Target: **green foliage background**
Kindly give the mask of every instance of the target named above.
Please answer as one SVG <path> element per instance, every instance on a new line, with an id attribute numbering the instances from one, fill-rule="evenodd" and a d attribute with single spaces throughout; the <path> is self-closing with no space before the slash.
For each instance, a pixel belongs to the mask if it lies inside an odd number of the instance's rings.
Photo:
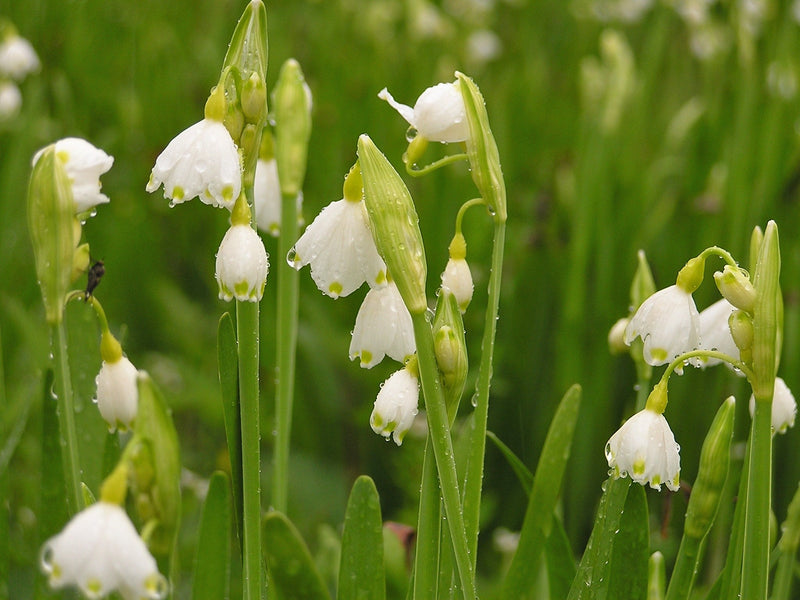
<path id="1" fill-rule="evenodd" d="M 343 177 L 355 159 L 356 137 L 366 131 L 398 168 L 405 145 L 405 123 L 375 94 L 386 85 L 398 100 L 410 103 L 425 87 L 452 79 L 455 68 L 473 77 L 485 96 L 508 187 L 509 229 L 489 427 L 533 469 L 558 399 L 574 381 L 584 386 L 584 403 L 563 491 L 564 519 L 574 550 L 583 549 L 606 471 L 603 444 L 632 409 L 634 372 L 629 359 L 610 356 L 605 335 L 615 320 L 627 313 L 637 249 L 645 249 L 660 288 L 670 284 L 685 260 L 714 243 L 730 249 L 744 265 L 751 227 L 775 218 L 781 230 L 786 331 L 780 373 L 795 392 L 800 391 L 798 321 L 800 258 L 798 96 L 782 97 L 768 83 L 775 64 L 800 77 L 800 29 L 787 2 L 770 2 L 759 35 L 747 35 L 734 2 L 715 3 L 712 16 L 728 37 L 727 48 L 704 62 L 691 53 L 691 33 L 674 8 L 659 2 L 636 23 L 603 22 L 591 16 L 587 1 L 349 0 L 269 1 L 270 88 L 284 59 L 298 58 L 315 98 L 304 211 L 307 222 L 340 194 Z M 225 464 L 225 444 L 216 370 L 215 334 L 219 315 L 230 307 L 217 299 L 213 257 L 227 225 L 226 215 L 194 201 L 171 210 L 159 192 L 150 196 L 144 189 L 155 157 L 178 132 L 201 118 L 207 92 L 216 81 L 230 34 L 245 4 L 241 1 L 1 0 L 0 10 L 36 48 L 44 66 L 22 84 L 24 103 L 20 118 L 0 126 L 0 328 L 6 397 L 0 409 L 0 469 L 9 534 L 5 548 L 11 597 L 26 597 L 34 587 L 36 558 L 50 507 L 40 484 L 48 458 L 41 453 L 41 390 L 50 347 L 25 222 L 25 197 L 31 157 L 36 150 L 64 136 L 83 136 L 115 157 L 115 165 L 103 179 L 103 191 L 112 198 L 84 228 L 95 259 L 104 259 L 107 272 L 97 293 L 130 359 L 158 380 L 174 413 L 188 476 L 183 548 L 189 566 L 199 509 L 190 487 Z M 303 272 L 289 515 L 315 549 L 324 546 L 320 526 L 340 527 L 350 484 L 363 472 L 376 479 L 385 518 L 414 524 L 423 438 L 410 434 L 401 450 L 369 431 L 368 418 L 379 385 L 393 369 L 388 363 L 366 372 L 346 356 L 361 293 L 334 302 L 321 295 Z M 693 481 L 703 435 L 724 396 L 738 393 L 737 441 L 748 424 L 743 383 L 720 369 L 674 377 L 666 415 L 682 448 L 683 480 Z M 632 48 L 637 78 L 617 129 L 604 133 L 596 117 L 598 106 L 581 101 L 581 71 L 586 57 L 598 57 L 602 31 L 613 28 Z M 408 184 L 417 203 L 430 266 L 430 292 L 444 266 L 456 208 L 474 192 L 466 169 L 458 166 Z M 519 528 L 526 504 L 524 493 L 500 454 L 490 445 L 486 470 L 485 523 L 479 572 L 491 582 L 501 559 L 490 543 L 495 527 Z M 465 227 L 477 293 L 465 320 L 471 356 L 477 358 L 489 256 L 489 226 L 477 211 L 466 216 Z M 274 289 L 268 284 L 262 312 L 265 486 L 271 457 Z M 780 520 L 800 476 L 798 433 L 793 430 L 776 442 L 775 510 Z M 88 412 L 98 360 L 89 309 L 70 308 L 71 332 L 86 369 L 78 383 Z M 484 27 L 498 34 L 502 53 L 487 63 L 470 58 L 467 36 Z M 101 444 L 92 458 L 88 450 L 104 433 L 96 419 L 86 426 L 87 483 L 96 491 L 102 467 Z M 686 501 L 671 496 L 672 519 L 653 543 L 672 556 Z M 690 100 L 703 110 L 683 136 L 670 137 L 670 123 Z M 420 10 L 426 5 L 440 12 L 442 31 L 425 34 Z M 669 500 L 648 490 L 656 531 Z M 709 281 L 696 294 L 701 309 L 715 298 Z M 281 261 L 274 239 L 265 239 L 274 266 Z"/>

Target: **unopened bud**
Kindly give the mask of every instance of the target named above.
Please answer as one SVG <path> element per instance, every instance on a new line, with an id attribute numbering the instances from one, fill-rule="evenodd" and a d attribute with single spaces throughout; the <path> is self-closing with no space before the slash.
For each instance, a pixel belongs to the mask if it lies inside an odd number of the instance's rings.
<path id="1" fill-rule="evenodd" d="M 275 153 L 278 166 L 279 180 L 282 194 L 294 198 L 301 192 L 306 170 L 308 146 L 311 129 L 311 111 L 312 105 L 310 89 L 306 83 L 299 63 L 294 59 L 288 59 L 282 66 L 276 86 L 273 92 L 273 107 L 275 114 Z"/>
<path id="2" fill-rule="evenodd" d="M 267 110 L 267 96 L 265 83 L 258 73 L 253 72 L 243 85 L 241 95 L 241 104 L 243 113 L 246 119 L 250 123 L 262 123 L 266 120 Z"/>
<path id="3" fill-rule="evenodd" d="M 748 353 L 751 351 L 754 337 L 754 332 L 752 318 L 750 315 L 742 310 L 737 310 L 732 312 L 728 319 L 728 323 L 734 342 L 741 353 Z M 744 355 L 742 357 L 744 361 Z"/>
<path id="4" fill-rule="evenodd" d="M 625 342 L 625 331 L 629 322 L 629 318 L 619 318 L 608 332 L 608 342 L 609 350 L 612 355 L 617 355 L 627 353 L 631 350 Z"/>
<path id="5" fill-rule="evenodd" d="M 679 272 L 676 281 L 676 285 L 684 291 L 690 294 L 694 292 L 699 287 L 702 282 L 704 277 L 705 261 L 705 257 L 699 256 L 689 260 Z"/>
<path id="6" fill-rule="evenodd" d="M 714 279 L 718 289 L 724 298 L 726 298 L 732 305 L 741 310 L 751 313 L 755 303 L 756 293 L 747 273 L 741 269 L 730 265 L 726 265 L 722 272 L 714 272 Z"/>

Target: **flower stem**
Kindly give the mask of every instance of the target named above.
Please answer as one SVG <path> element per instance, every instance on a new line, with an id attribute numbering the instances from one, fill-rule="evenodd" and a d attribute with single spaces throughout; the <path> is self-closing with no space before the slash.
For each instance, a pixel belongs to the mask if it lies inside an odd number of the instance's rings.
<path id="1" fill-rule="evenodd" d="M 770 512 L 772 456 L 771 413 L 771 399 L 767 401 L 756 398 L 755 411 L 752 422 L 750 441 L 750 452 L 748 466 L 748 483 L 746 497 L 746 507 L 741 591 L 740 598 L 766 598 L 768 587 L 770 536 L 769 518 Z"/>
<path id="2" fill-rule="evenodd" d="M 237 334 L 239 353 L 239 383 L 242 450 L 243 502 L 243 539 L 244 599 L 249 600 L 258 600 L 261 596 L 262 585 L 261 544 L 260 431 L 259 403 L 259 303 L 236 300 Z"/>
<path id="3" fill-rule="evenodd" d="M 489 395 L 492 373 L 493 355 L 500 295 L 505 233 L 505 221 L 496 217 L 494 225 L 494 233 L 491 272 L 488 290 L 488 297 L 481 351 L 481 359 L 477 384 L 474 417 L 472 424 L 471 440 L 464 489 L 464 517 L 473 569 L 476 561 L 482 483 L 488 414 Z"/>
<path id="4" fill-rule="evenodd" d="M 83 506 L 83 496 L 81 490 L 80 468 L 71 376 L 68 358 L 68 345 L 64 318 L 53 324 L 51 332 L 54 343 L 55 376 L 58 416 L 60 429 L 63 467 L 67 496 L 67 503 L 69 514 L 74 516 Z"/>
<path id="5" fill-rule="evenodd" d="M 460 153 L 458 154 L 446 156 L 438 160 L 423 167 L 417 167 L 414 165 L 406 163 L 406 172 L 413 177 L 421 177 L 449 164 L 468 159 L 468 155 L 465 153 Z"/>
<path id="6" fill-rule="evenodd" d="M 298 302 L 298 272 L 284 261 L 298 235 L 297 198 L 292 195 L 282 195 L 281 234 L 279 238 L 277 267 L 278 271 L 278 287 L 276 338 L 277 357 L 276 424 L 275 453 L 271 504 L 274 509 L 285 513 L 288 505 L 288 487 L 289 457 L 296 358 Z"/>
<path id="7" fill-rule="evenodd" d="M 465 600 L 473 600 L 477 598 L 477 591 L 475 586 L 473 562 L 470 556 L 460 498 L 458 479 L 447 412 L 435 357 L 431 327 L 424 312 L 414 312 L 412 316 L 417 352 L 420 377 L 425 400 L 429 430 L 437 468 L 445 514 L 450 530 L 457 569 Z"/>

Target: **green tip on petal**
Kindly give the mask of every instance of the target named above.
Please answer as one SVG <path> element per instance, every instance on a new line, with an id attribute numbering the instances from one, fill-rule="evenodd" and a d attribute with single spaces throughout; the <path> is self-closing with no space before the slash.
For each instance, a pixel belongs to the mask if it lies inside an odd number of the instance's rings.
<path id="1" fill-rule="evenodd" d="M 361 365 L 365 366 L 371 363 L 373 356 L 371 352 L 364 350 L 359 353 Z"/>
<path id="2" fill-rule="evenodd" d="M 341 283 L 338 282 L 334 282 L 330 284 L 329 289 L 330 294 L 337 297 L 342 293 L 343 289 L 343 287 Z"/>

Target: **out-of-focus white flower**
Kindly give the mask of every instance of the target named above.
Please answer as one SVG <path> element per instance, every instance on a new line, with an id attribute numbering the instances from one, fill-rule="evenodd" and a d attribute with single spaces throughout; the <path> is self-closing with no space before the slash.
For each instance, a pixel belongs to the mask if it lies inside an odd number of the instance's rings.
<path id="1" fill-rule="evenodd" d="M 361 367 L 370 368 L 381 362 L 386 355 L 399 362 L 403 362 L 416 351 L 412 320 L 395 283 L 390 280 L 387 285 L 370 289 L 363 302 L 357 315 L 349 351 L 350 359 L 360 358 Z"/>
<path id="2" fill-rule="evenodd" d="M 451 293 L 455 296 L 460 312 L 463 314 L 466 310 L 473 296 L 474 288 L 472 277 L 467 261 L 463 258 L 456 259 L 451 257 L 448 262 L 444 271 L 441 277 L 443 290 Z"/>
<path id="3" fill-rule="evenodd" d="M 114 162 L 113 158 L 84 139 L 71 137 L 57 141 L 54 146 L 56 158 L 60 161 L 64 168 L 71 184 L 76 214 L 85 213 L 100 204 L 109 203 L 109 198 L 100 192 L 101 183 L 99 177 L 110 169 Z M 34 166 L 45 149 L 41 149 L 35 154 L 32 161 Z"/>
<path id="4" fill-rule="evenodd" d="M 644 343 L 644 358 L 647 363 L 654 366 L 665 364 L 670 362 L 679 355 L 698 348 L 700 342 L 699 329 L 699 314 L 692 295 L 677 285 L 673 285 L 656 292 L 645 300 L 631 319 L 625 331 L 625 343 L 629 344 L 637 337 L 641 337 Z M 696 365 L 701 364 L 693 359 L 692 364 Z"/>
<path id="5" fill-rule="evenodd" d="M 241 191 L 242 177 L 240 158 L 235 144 L 230 134 L 222 122 L 208 117 L 181 132 L 171 141 L 157 159 L 146 188 L 148 192 L 153 192 L 163 184 L 165 196 L 171 200 L 171 206 L 197 197 L 206 204 L 227 208 L 231 210 Z"/>
<path id="6" fill-rule="evenodd" d="M 374 432 L 387 438 L 392 436 L 396 444 L 400 446 L 406 433 L 411 426 L 418 412 L 419 382 L 417 375 L 407 368 L 403 368 L 393 374 L 383 383 L 375 401 L 373 410 L 370 419 L 370 424 Z"/>
<path id="7" fill-rule="evenodd" d="M 629 348 L 624 339 L 625 331 L 630 320 L 627 317 L 618 319 L 610 329 L 607 338 L 610 354 L 620 354 L 629 352 Z"/>
<path id="8" fill-rule="evenodd" d="M 13 83 L 9 81 L 2 81 L 0 84 L 0 121 L 12 119 L 18 114 L 22 104 L 22 96 L 18 87 Z"/>
<path id="9" fill-rule="evenodd" d="M 48 575 L 50 586 L 56 589 L 75 584 L 88 598 L 101 598 L 116 590 L 127 600 L 160 599 L 167 595 L 168 587 L 166 579 L 159 573 L 155 560 L 149 552 L 124 510 L 115 504 L 101 501 L 88 507 L 76 515 L 59 534 L 51 538 L 44 544 L 41 555 L 42 570 Z"/>
<path id="10" fill-rule="evenodd" d="M 364 202 L 342 199 L 331 203 L 321 211 L 299 239 L 286 259 L 296 270 L 310 263 L 312 277 L 320 291 L 333 298 L 350 294 L 366 281 L 371 286 L 383 285 L 386 279 L 386 267 L 377 250 L 369 227 Z"/>
<path id="11" fill-rule="evenodd" d="M 26 75 L 39 69 L 40 63 L 37 55 L 33 47 L 29 41 L 17 35 L 12 35 L 0 42 L 0 75 L 12 78 L 19 81 L 23 79 Z"/>
<path id="12" fill-rule="evenodd" d="M 660 490 L 663 483 L 671 490 L 676 492 L 679 488 L 680 468 L 679 446 L 675 441 L 674 436 L 664 416 L 652 410 L 646 408 L 629 418 L 618 431 L 607 442 L 605 452 L 608 463 L 614 477 L 630 476 L 632 480 L 644 485 L 649 484 L 652 488 Z"/>
<path id="13" fill-rule="evenodd" d="M 417 134 L 429 140 L 447 143 L 465 141 L 469 135 L 469 130 L 463 98 L 461 94 L 459 82 L 450 83 L 441 83 L 426 89 L 418 98 L 413 108 L 395 101 L 386 88 L 379 92 L 378 97 L 388 102 L 416 130 Z"/>
<path id="14" fill-rule="evenodd" d="M 278 174 L 277 163 L 275 159 L 265 160 L 259 158 L 256 165 L 254 185 L 254 199 L 257 224 L 259 229 L 275 237 L 279 236 L 281 219 L 281 192 Z"/>
<path id="15" fill-rule="evenodd" d="M 736 359 L 740 358 L 740 352 L 734 341 L 729 324 L 729 318 L 736 309 L 728 300 L 722 298 L 699 313 L 699 333 L 702 349 L 715 350 L 729 355 Z M 723 361 L 715 358 L 703 358 L 699 366 L 704 367 L 716 365 Z"/>
<path id="16" fill-rule="evenodd" d="M 466 53 L 468 62 L 474 65 L 481 66 L 498 58 L 502 52 L 503 45 L 501 39 L 494 31 L 487 29 L 481 29 L 471 32 L 466 41 Z"/>
<path id="17" fill-rule="evenodd" d="M 103 361 L 100 371 L 96 377 L 96 397 L 95 401 L 102 416 L 109 426 L 109 430 L 113 432 L 118 428 L 124 431 L 128 429 L 136 417 L 138 409 L 138 371 L 128 358 L 122 356 L 119 360 L 112 362 Z"/>
<path id="18" fill-rule="evenodd" d="M 269 267 L 267 254 L 262 239 L 251 226 L 243 224 L 233 224 L 225 234 L 216 257 L 216 277 L 219 287 L 219 298 L 228 302 L 235 297 L 238 301 L 260 301 L 263 295 Z"/>
<path id="19" fill-rule="evenodd" d="M 794 396 L 782 378 L 776 377 L 775 382 L 771 416 L 772 431 L 775 433 L 783 434 L 790 428 L 794 426 L 797 409 L 797 405 Z M 752 419 L 755 409 L 755 398 L 751 394 L 749 408 Z"/>

